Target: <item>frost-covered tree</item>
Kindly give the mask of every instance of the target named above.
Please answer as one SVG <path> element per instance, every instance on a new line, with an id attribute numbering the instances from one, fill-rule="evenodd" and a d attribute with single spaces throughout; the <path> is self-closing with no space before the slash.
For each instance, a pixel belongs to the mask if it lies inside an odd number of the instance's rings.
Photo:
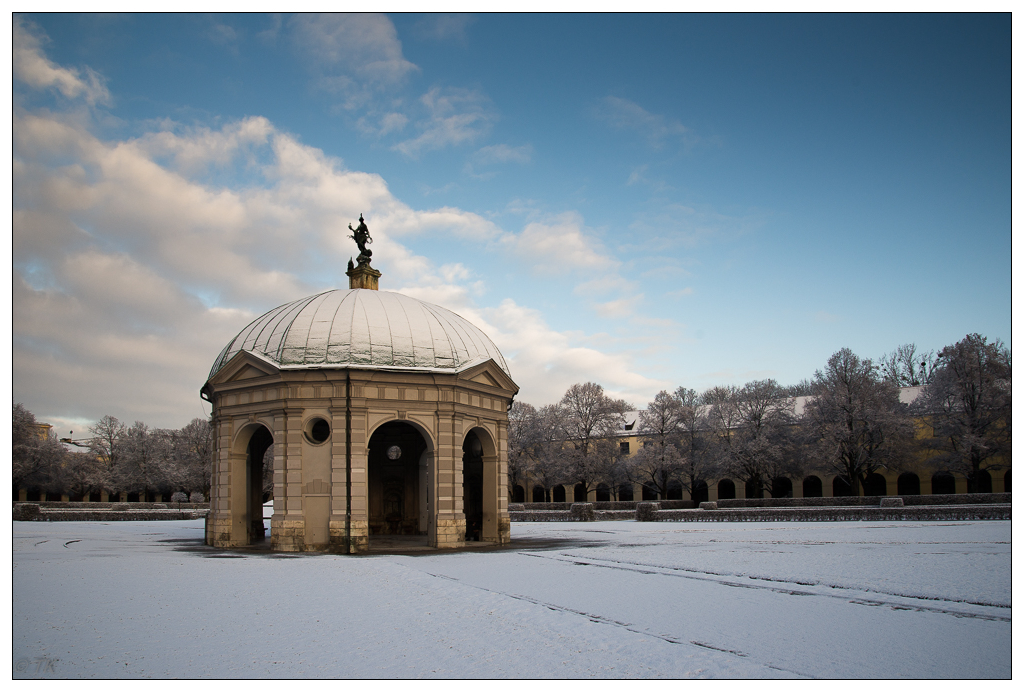
<path id="1" fill-rule="evenodd" d="M 938 365 L 936 355 L 933 351 L 923 352 L 918 352 L 915 343 L 900 345 L 891 353 L 884 354 L 879 361 L 878 365 L 883 376 L 898 387 L 908 387 L 924 385 L 929 383 Z"/>
<path id="2" fill-rule="evenodd" d="M 733 476 L 745 482 L 752 490 L 755 497 L 762 497 L 765 490 L 772 492 L 774 479 L 781 476 L 790 476 L 796 471 L 795 464 L 793 430 L 793 400 L 773 378 L 749 382 L 735 393 L 736 425 L 726 462 L 727 468 Z"/>
<path id="3" fill-rule="evenodd" d="M 913 433 L 908 407 L 899 401 L 899 389 L 895 383 L 881 375 L 869 359 L 862 359 L 845 347 L 832 355 L 824 369 L 815 372 L 813 395 L 805 407 L 803 423 L 809 436 L 809 453 L 818 466 L 847 478 L 854 496 L 861 494 L 865 477 L 882 469 L 897 470 L 910 452 Z"/>
<path id="4" fill-rule="evenodd" d="M 624 419 L 623 415 L 629 408 L 625 401 L 609 398 L 600 385 L 590 382 L 571 385 L 560 402 L 560 424 L 566 444 L 563 454 L 565 465 L 567 481 L 576 484 L 581 484 L 588 492 L 607 475 L 616 459 L 615 450 L 606 449 L 609 441 L 621 427 Z"/>
<path id="5" fill-rule="evenodd" d="M 641 483 L 658 493 L 661 498 L 666 498 L 670 482 L 679 478 L 681 459 L 679 448 L 682 408 L 678 400 L 665 391 L 658 393 L 653 401 L 639 415 L 638 428 L 641 444 L 639 449 L 626 463 L 627 472 L 631 481 Z"/>
<path id="6" fill-rule="evenodd" d="M 680 452 L 680 476 L 684 486 L 688 489 L 691 498 L 698 498 L 702 485 L 708 485 L 721 474 L 714 446 L 714 434 L 708 416 L 709 407 L 705 403 L 705 399 L 694 390 L 679 386 L 673 397 L 679 402 L 680 410 L 679 440 Z"/>
<path id="7" fill-rule="evenodd" d="M 981 470 L 1003 468 L 1002 459 L 1009 460 L 1011 451 L 1011 352 L 998 340 L 990 343 L 986 338 L 977 334 L 970 334 L 956 344 L 943 348 L 938 355 L 939 366 L 917 403 L 917 409 L 930 417 L 935 435 L 924 442 L 936 453 L 931 462 L 937 466 L 966 477 L 970 492 L 977 492 L 977 479 Z"/>

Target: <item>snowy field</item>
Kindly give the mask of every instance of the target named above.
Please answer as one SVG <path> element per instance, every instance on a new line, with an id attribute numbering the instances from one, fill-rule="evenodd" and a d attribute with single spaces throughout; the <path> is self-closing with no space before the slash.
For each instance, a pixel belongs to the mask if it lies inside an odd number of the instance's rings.
<path id="1" fill-rule="evenodd" d="M 15 678 L 324 677 L 365 678 L 960 678 L 1009 678 L 1011 655 L 1010 522 L 782 523 L 514 523 L 512 548 L 461 553 L 353 556 L 238 553 L 202 547 L 203 521 L 13 523 L 13 654 Z"/>

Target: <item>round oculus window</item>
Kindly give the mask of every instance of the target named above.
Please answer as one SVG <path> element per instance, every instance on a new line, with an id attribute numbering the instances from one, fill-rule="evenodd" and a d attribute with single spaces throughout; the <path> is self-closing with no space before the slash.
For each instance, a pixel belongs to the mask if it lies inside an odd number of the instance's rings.
<path id="1" fill-rule="evenodd" d="M 387 454 L 388 458 L 392 460 L 396 460 L 400 458 L 402 454 L 401 448 L 397 445 L 391 445 L 387 450 Z"/>
<path id="2" fill-rule="evenodd" d="M 306 435 L 310 442 L 317 444 L 325 442 L 329 439 L 331 432 L 330 424 L 325 420 L 321 418 L 317 418 L 312 420 L 307 424 Z"/>

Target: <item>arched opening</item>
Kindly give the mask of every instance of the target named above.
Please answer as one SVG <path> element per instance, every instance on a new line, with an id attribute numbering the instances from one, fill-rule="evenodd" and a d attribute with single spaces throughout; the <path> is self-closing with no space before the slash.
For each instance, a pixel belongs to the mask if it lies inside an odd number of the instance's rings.
<path id="1" fill-rule="evenodd" d="M 885 478 L 880 474 L 876 473 L 872 473 L 867 475 L 864 481 L 864 496 L 883 496 L 887 495 L 887 483 Z"/>
<path id="2" fill-rule="evenodd" d="M 992 493 L 992 479 L 990 473 L 986 470 L 980 469 L 973 479 L 973 488 L 970 492 L 983 493 Z"/>
<path id="3" fill-rule="evenodd" d="M 1008 469 L 1004 475 L 1004 492 L 1011 493 L 1011 471 Z"/>
<path id="4" fill-rule="evenodd" d="M 552 492 L 552 501 L 556 503 L 566 503 L 566 494 L 564 486 L 560 485 L 556 485 Z"/>
<path id="5" fill-rule="evenodd" d="M 273 443 L 273 436 L 264 426 L 258 426 L 249 439 L 246 449 L 246 513 L 247 543 L 262 540 L 266 537 L 266 529 L 264 521 L 263 503 L 265 502 L 265 482 L 266 472 L 264 466 L 264 460 Z"/>
<path id="6" fill-rule="evenodd" d="M 618 501 L 633 501 L 634 497 L 633 492 L 633 485 L 626 483 L 628 484 L 621 484 L 617 490 L 617 497 Z"/>
<path id="7" fill-rule="evenodd" d="M 718 484 L 718 498 L 723 500 L 728 499 L 735 499 L 736 495 L 735 483 L 730 479 L 723 479 Z"/>
<path id="8" fill-rule="evenodd" d="M 791 479 L 784 477 L 777 477 L 772 480 L 771 492 L 772 498 L 793 498 L 793 485 Z"/>
<path id="9" fill-rule="evenodd" d="M 545 495 L 546 497 L 545 489 L 539 485 L 534 485 L 532 492 L 532 502 L 539 503 L 545 502 Z"/>
<path id="10" fill-rule="evenodd" d="M 708 502 L 709 498 L 709 488 L 706 481 L 702 481 L 697 484 L 696 488 L 691 489 L 691 498 L 694 503 Z"/>
<path id="11" fill-rule="evenodd" d="M 683 485 L 678 481 L 673 480 L 668 483 L 667 490 L 667 500 L 683 500 Z"/>
<path id="12" fill-rule="evenodd" d="M 642 487 L 642 501 L 656 501 L 658 498 L 658 494 L 656 490 L 645 484 Z"/>
<path id="13" fill-rule="evenodd" d="M 920 495 L 920 480 L 916 473 L 907 472 L 900 475 L 897 479 L 897 495 L 904 496 Z"/>
<path id="14" fill-rule="evenodd" d="M 764 489 L 762 484 L 751 481 L 745 481 L 745 498 L 755 498 L 759 499 L 763 498 L 763 493 Z"/>
<path id="15" fill-rule="evenodd" d="M 90 502 L 102 502 L 102 495 L 100 491 L 95 491 L 90 493 L 89 493 L 88 497 Z"/>
<path id="16" fill-rule="evenodd" d="M 805 478 L 802 485 L 803 493 L 803 497 L 807 498 L 814 497 L 823 497 L 823 487 L 821 479 L 814 475 L 812 475 Z"/>
<path id="17" fill-rule="evenodd" d="M 932 476 L 932 494 L 955 494 L 955 478 L 947 472 L 938 472 Z"/>
<path id="18" fill-rule="evenodd" d="M 483 454 L 484 454 L 482 442 L 474 431 L 469 431 L 463 443 L 463 512 L 465 516 L 466 526 L 465 541 L 477 541 L 481 540 L 483 528 L 484 470 Z"/>
<path id="19" fill-rule="evenodd" d="M 526 494 L 523 486 L 517 484 L 513 488 L 513 494 L 512 501 L 516 503 L 524 503 Z"/>
<path id="20" fill-rule="evenodd" d="M 602 483 L 597 486 L 596 493 L 596 502 L 607 502 L 611 501 L 611 494 L 609 486 L 603 483 Z"/>
<path id="21" fill-rule="evenodd" d="M 852 487 L 848 479 L 842 476 L 836 476 L 833 480 L 832 486 L 833 490 L 833 497 L 847 497 L 852 496 Z"/>
<path id="22" fill-rule="evenodd" d="M 391 421 L 380 426 L 373 432 L 367 445 L 368 471 L 368 516 L 371 545 L 373 536 L 400 536 L 427 535 L 429 522 L 428 498 L 424 497 L 429 486 L 427 479 L 429 462 L 428 443 L 416 427 L 401 421 Z"/>
<path id="23" fill-rule="evenodd" d="M 573 495 L 573 502 L 587 502 L 587 491 L 586 487 L 583 483 L 579 483 L 574 486 Z"/>

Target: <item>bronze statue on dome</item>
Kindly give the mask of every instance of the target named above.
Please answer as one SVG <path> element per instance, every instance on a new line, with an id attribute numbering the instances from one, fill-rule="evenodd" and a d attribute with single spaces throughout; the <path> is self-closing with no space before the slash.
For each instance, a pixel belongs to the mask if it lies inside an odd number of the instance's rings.
<path id="1" fill-rule="evenodd" d="M 357 261 L 361 265 L 369 263 L 373 252 L 366 247 L 373 242 L 367 227 L 361 214 L 359 218 L 359 224 L 357 228 L 352 228 L 351 224 L 348 225 L 349 230 L 353 231 L 353 235 L 348 236 L 355 241 L 360 251 Z"/>

